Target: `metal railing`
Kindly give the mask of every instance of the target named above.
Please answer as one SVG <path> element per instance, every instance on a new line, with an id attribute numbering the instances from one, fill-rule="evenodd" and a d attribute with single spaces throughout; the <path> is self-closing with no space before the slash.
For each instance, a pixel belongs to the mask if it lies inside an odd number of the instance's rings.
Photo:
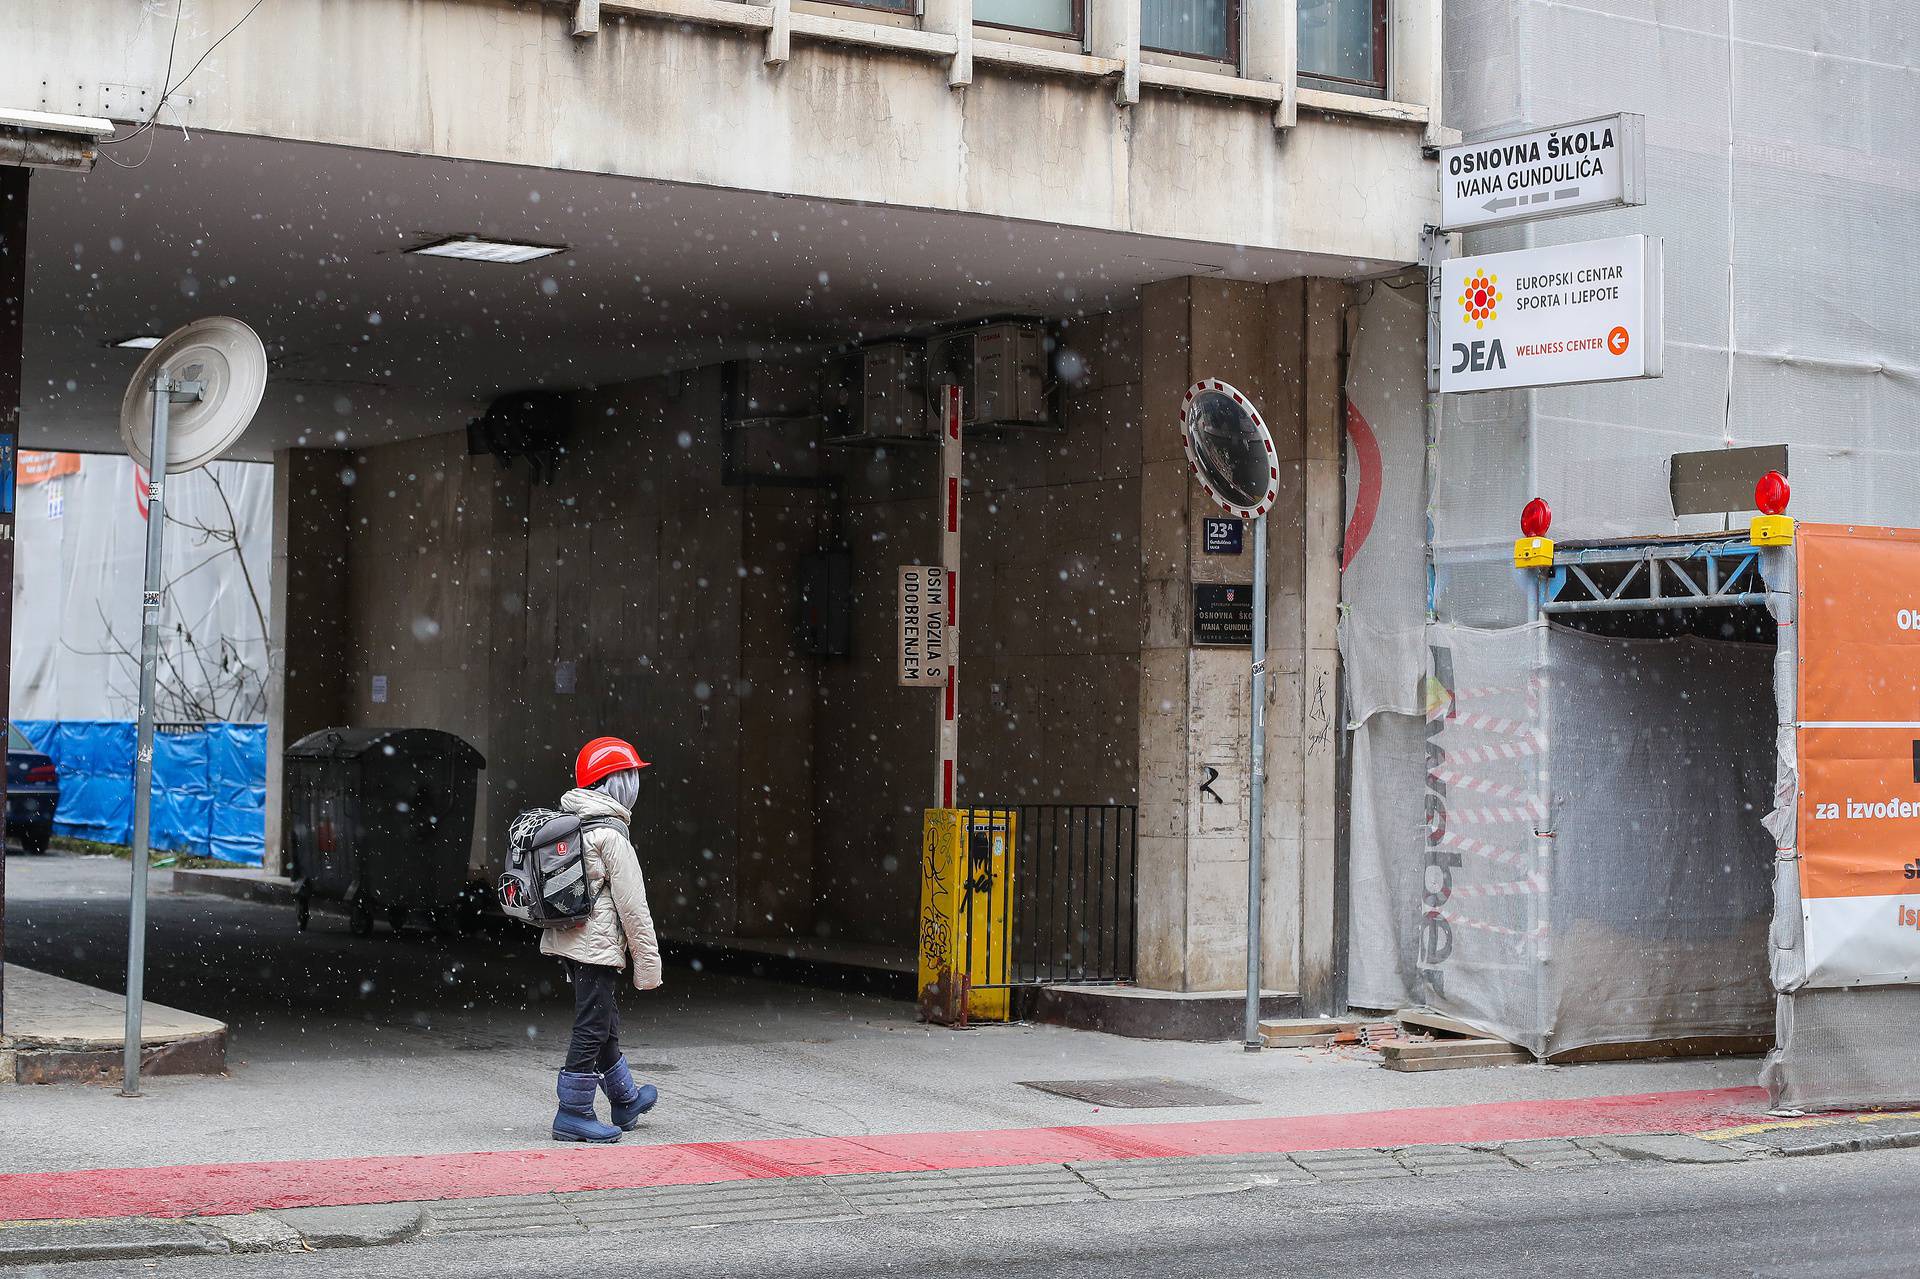
<path id="1" fill-rule="evenodd" d="M 1045 804 L 984 807 L 966 810 L 969 835 L 968 895 L 965 918 L 972 947 L 960 951 L 976 955 L 973 989 L 1067 983 L 1114 983 L 1134 980 L 1136 958 L 1138 817 L 1137 806 Z M 994 864 L 994 834 L 999 833 L 1011 857 L 1011 873 Z"/>

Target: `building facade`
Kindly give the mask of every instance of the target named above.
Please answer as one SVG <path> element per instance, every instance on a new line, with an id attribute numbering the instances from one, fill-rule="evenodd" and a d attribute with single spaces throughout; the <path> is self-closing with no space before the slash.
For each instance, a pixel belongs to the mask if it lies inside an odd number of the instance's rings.
<path id="1" fill-rule="evenodd" d="M 1187 385 L 1222 376 L 1254 395 L 1275 427 L 1283 486 L 1272 521 L 1265 985 L 1327 1007 L 1337 998 L 1336 608 L 1343 503 L 1343 375 L 1360 290 L 1414 262 L 1437 199 L 1429 147 L 1441 137 L 1440 0 L 894 0 L 861 5 L 789 0 L 360 0 L 187 0 L 175 12 L 82 0 L 9 14 L 0 48 L 0 104 L 114 121 L 91 173 L 41 173 L 32 183 L 21 436 L 28 447 L 115 449 L 117 404 L 135 359 L 110 342 L 224 312 L 262 333 L 274 365 L 265 403 L 238 453 L 275 463 L 272 750 L 326 725 L 417 725 L 459 732 L 486 756 L 474 866 L 483 869 L 513 810 L 552 799 L 585 737 L 624 732 L 657 764 L 637 826 L 667 932 L 696 939 L 804 942 L 912 954 L 921 810 L 932 801 L 932 703 L 894 681 L 893 573 L 937 554 L 932 455 L 895 440 L 846 445 L 820 388 L 848 351 L 934 339 L 991 319 L 1043 335 L 1048 424 L 976 432 L 966 454 L 959 801 L 1138 807 L 1136 974 L 1142 984 L 1182 992 L 1245 986 L 1247 655 L 1193 642 L 1193 586 L 1249 579 L 1246 561 L 1206 552 L 1204 493 L 1189 479 L 1175 420 Z M 794 622 L 819 556 L 844 557 L 847 641 L 834 652 L 796 641 Z M 279 857 L 278 769 L 269 793 L 269 870 Z"/>
<path id="2" fill-rule="evenodd" d="M 1538 574 L 1516 571 L 1511 551 L 1528 500 L 1545 500 L 1561 547 L 1616 540 L 1648 546 L 1745 533 L 1757 473 L 1774 466 L 1789 473 L 1797 518 L 1844 527 L 1920 525 L 1911 477 L 1920 436 L 1909 247 L 1898 232 L 1915 207 L 1914 17 L 1902 9 L 1765 3 L 1573 6 L 1522 0 L 1448 6 L 1445 119 L 1471 141 L 1627 112 L 1645 118 L 1645 204 L 1530 222 L 1459 236 L 1451 251 L 1476 255 L 1641 233 L 1664 242 L 1665 374 L 1652 380 L 1451 395 L 1432 421 L 1390 412 L 1374 423 L 1389 476 L 1373 538 L 1425 550 L 1430 572 L 1397 573 L 1357 560 L 1343 583 L 1343 645 L 1355 719 L 1351 819 L 1353 1000 L 1366 1007 L 1429 1002 L 1544 1055 L 1627 1041 L 1780 1038 L 1770 1079 L 1781 1105 L 1884 1104 L 1907 1097 L 1905 1037 L 1865 1029 L 1906 1024 L 1911 986 L 1803 987 L 1795 744 L 1792 580 L 1767 580 L 1765 605 L 1545 615 Z M 1674 485 L 1683 456 L 1766 449 L 1723 512 L 1686 504 Z M 1871 712 L 1897 723 L 1907 712 L 1891 691 Z M 1647 591 L 1611 577 L 1624 599 Z"/>

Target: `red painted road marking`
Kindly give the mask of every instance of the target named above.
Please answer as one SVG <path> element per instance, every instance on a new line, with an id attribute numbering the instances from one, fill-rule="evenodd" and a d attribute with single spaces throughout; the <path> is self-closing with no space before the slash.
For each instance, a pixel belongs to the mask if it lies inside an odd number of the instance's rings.
<path id="1" fill-rule="evenodd" d="M 234 1214 L 263 1210 L 716 1183 L 782 1178 L 1046 1164 L 1082 1160 L 1118 1160 L 1707 1130 L 1750 1121 L 1765 1107 L 1765 1092 L 1757 1088 L 1724 1089 L 1276 1118 L 661 1145 L 600 1147 L 558 1146 L 502 1152 L 223 1164 L 0 1175 L 0 1221 L 133 1216 L 177 1217 Z"/>

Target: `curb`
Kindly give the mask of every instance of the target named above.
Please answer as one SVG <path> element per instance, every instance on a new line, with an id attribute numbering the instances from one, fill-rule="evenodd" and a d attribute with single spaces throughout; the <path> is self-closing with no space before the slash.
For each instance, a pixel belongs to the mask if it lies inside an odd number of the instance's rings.
<path id="1" fill-rule="evenodd" d="M 429 1217 L 423 1204 L 392 1204 L 361 1207 L 313 1208 L 187 1219 L 127 1218 L 44 1222 L 0 1223 L 0 1267 L 87 1261 L 146 1260 L 171 1257 L 290 1253 L 390 1245 L 412 1241 L 425 1230 Z"/>
<path id="2" fill-rule="evenodd" d="M 138 1218 L 100 1221 L 38 1222 L 0 1224 L 0 1267 L 83 1261 L 143 1260 L 167 1257 L 223 1255 L 233 1251 L 227 1240 L 202 1227 L 179 1222 Z"/>
<path id="3" fill-rule="evenodd" d="M 817 1220 L 1130 1199 L 1181 1199 L 1242 1192 L 1284 1184 L 1319 1184 L 1488 1172 L 1548 1174 L 1629 1162 L 1700 1166 L 1746 1162 L 1780 1155 L 1920 1145 L 1920 1131 L 1859 1137 L 1786 1152 L 1743 1141 L 1713 1140 L 1677 1133 L 1301 1151 L 1286 1153 L 1056 1163 L 659 1186 L 644 1189 L 567 1192 L 474 1199 L 278 1209 L 223 1216 L 168 1218 L 145 1217 L 0 1223 L 0 1266 L 95 1260 L 139 1260 L 178 1256 L 288 1253 L 383 1246 L 457 1234 L 511 1235 L 533 1230 L 587 1231 L 710 1227 L 733 1220 Z"/>
<path id="4" fill-rule="evenodd" d="M 1769 1152 L 1780 1156 L 1791 1157 L 1872 1151 L 1920 1148 L 1920 1131 L 1897 1132 L 1899 1133 L 1867 1134 L 1855 1137 L 1783 1148 Z"/>
<path id="5" fill-rule="evenodd" d="M 1697 1135 L 1715 1144 L 1749 1149 L 1764 1157 L 1788 1157 L 1920 1148 L 1920 1111 L 1848 1112 L 1787 1117 Z"/>

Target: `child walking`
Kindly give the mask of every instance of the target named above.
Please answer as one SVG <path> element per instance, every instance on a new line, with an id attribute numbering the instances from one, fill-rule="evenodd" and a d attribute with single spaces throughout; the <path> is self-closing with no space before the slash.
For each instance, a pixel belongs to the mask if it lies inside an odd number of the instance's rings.
<path id="1" fill-rule="evenodd" d="M 644 992 L 662 986 L 661 962 L 641 871 L 630 835 L 631 813 L 638 796 L 641 770 L 650 767 L 625 740 L 605 736 L 586 743 L 576 762 L 576 787 L 561 800 L 561 810 L 581 818 L 585 846 L 584 867 L 594 898 L 589 918 L 572 927 L 545 929 L 540 951 L 561 958 L 574 991 L 575 1017 L 568 1053 L 557 1082 L 558 1105 L 551 1133 L 556 1141 L 611 1143 L 633 1128 L 658 1099 L 654 1085 L 636 1083 L 619 1046 L 616 989 L 630 958 L 633 986 Z M 613 1124 L 602 1123 L 595 1112 L 596 1090 L 607 1092 Z"/>

